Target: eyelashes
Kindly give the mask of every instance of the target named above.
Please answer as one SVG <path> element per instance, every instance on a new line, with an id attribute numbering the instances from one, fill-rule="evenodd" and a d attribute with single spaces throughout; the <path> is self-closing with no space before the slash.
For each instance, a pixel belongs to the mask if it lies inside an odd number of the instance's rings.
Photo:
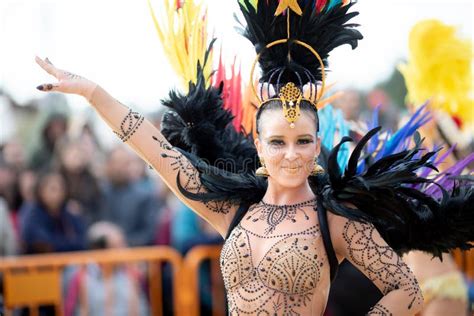
<path id="1" fill-rule="evenodd" d="M 297 142 L 300 144 L 308 144 L 313 143 L 315 142 L 311 139 L 302 139 Z"/>
<path id="2" fill-rule="evenodd" d="M 269 144 L 273 146 L 280 146 L 284 145 L 284 142 L 280 140 L 273 140 L 269 141 Z"/>
<path id="3" fill-rule="evenodd" d="M 282 140 L 272 140 L 268 142 L 271 146 L 281 146 L 285 145 L 285 142 Z M 311 139 L 301 139 L 297 141 L 298 146 L 299 145 L 304 145 L 312 143 L 314 143 L 315 142 Z"/>

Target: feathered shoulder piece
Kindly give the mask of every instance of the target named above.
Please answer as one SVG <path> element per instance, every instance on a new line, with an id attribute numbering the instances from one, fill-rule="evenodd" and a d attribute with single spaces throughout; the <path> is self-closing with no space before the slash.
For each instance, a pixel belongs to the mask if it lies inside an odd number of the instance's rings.
<path id="1" fill-rule="evenodd" d="M 262 71 L 261 82 L 268 82 L 273 84 L 279 81 L 284 83 L 291 82 L 297 82 L 301 79 L 309 81 L 308 73 L 317 80 L 322 80 L 321 68 L 319 63 L 308 49 L 300 45 L 294 45 L 294 39 L 303 42 L 310 46 L 318 53 L 325 65 L 330 52 L 335 48 L 344 44 L 349 44 L 353 49 L 357 47 L 358 40 L 362 39 L 361 33 L 354 28 L 357 24 L 347 23 L 359 12 L 348 12 L 354 2 L 343 3 L 339 0 L 308 0 L 304 1 L 290 0 L 262 0 L 258 1 L 240 0 L 239 4 L 246 23 L 240 30 L 243 35 L 250 40 L 255 47 L 257 54 L 261 54 L 259 61 Z M 267 45 L 281 39 L 288 39 L 289 41 L 283 45 L 276 45 L 266 50 Z"/>
<path id="2" fill-rule="evenodd" d="M 251 134 L 247 135 L 242 132 L 238 132 L 232 124 L 233 116 L 230 110 L 224 109 L 222 95 L 222 83 L 217 87 L 211 86 L 207 87 L 202 67 L 198 63 L 196 84 L 190 81 L 188 93 L 182 93 L 175 91 L 171 91 L 168 98 L 161 102 L 170 109 L 162 117 L 161 131 L 170 143 L 174 146 L 204 160 L 211 165 L 218 163 L 225 170 L 236 173 L 242 170 L 250 170 L 257 165 L 258 158 Z"/>
<path id="3" fill-rule="evenodd" d="M 323 198 L 325 207 L 332 212 L 350 219 L 374 224 L 381 235 L 392 248 L 401 253 L 416 249 L 431 253 L 437 256 L 454 248 L 468 249 L 473 246 L 474 236 L 474 177 L 472 172 L 462 175 L 474 158 L 474 153 L 439 174 L 437 168 L 450 153 L 439 156 L 439 148 L 430 151 L 423 147 L 423 140 L 416 130 L 429 120 L 429 113 L 424 111 L 426 107 L 421 107 L 402 128 L 392 135 L 379 137 L 380 127 L 373 128 L 358 143 L 352 153 L 343 172 L 337 158 L 341 144 L 352 140 L 346 136 L 330 153 L 327 163 L 328 174 L 314 185 L 318 193 Z"/>
<path id="4" fill-rule="evenodd" d="M 190 82 L 188 93 L 184 94 L 175 91 L 171 91 L 168 98 L 162 103 L 170 109 L 163 116 L 161 124 L 161 131 L 168 141 L 188 159 L 199 172 L 201 182 L 206 188 L 208 192 L 196 194 L 186 191 L 177 179 L 179 188 L 183 195 L 191 199 L 203 201 L 231 201 L 237 204 L 250 205 L 259 201 L 264 195 L 266 188 L 266 180 L 256 176 L 255 171 L 258 165 L 258 156 L 253 141 L 252 135 L 237 131 L 232 123 L 233 118 L 231 111 L 223 108 L 222 85 L 206 87 L 202 67 L 198 64 L 196 83 Z"/>

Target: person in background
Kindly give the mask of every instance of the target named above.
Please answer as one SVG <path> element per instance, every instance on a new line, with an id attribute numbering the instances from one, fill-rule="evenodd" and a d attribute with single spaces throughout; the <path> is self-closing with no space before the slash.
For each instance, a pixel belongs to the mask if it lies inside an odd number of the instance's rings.
<path id="1" fill-rule="evenodd" d="M 27 214 L 32 210 L 35 204 L 35 187 L 37 180 L 37 176 L 36 172 L 30 169 L 22 169 L 18 175 L 18 185 L 21 198 L 21 204 L 18 211 L 18 219 L 19 235 L 21 235 L 24 229 L 25 225 L 25 220 L 28 216 Z"/>
<path id="2" fill-rule="evenodd" d="M 85 250 L 85 228 L 82 218 L 71 213 L 68 208 L 68 191 L 64 177 L 57 171 L 51 170 L 42 173 L 39 177 L 35 187 L 35 203 L 30 212 L 27 213 L 24 219 L 24 227 L 22 230 L 22 237 L 25 247 L 25 252 L 29 254 L 51 252 L 57 252 Z"/>
<path id="3" fill-rule="evenodd" d="M 16 255 L 18 251 L 18 244 L 16 236 L 14 231 L 13 224 L 10 219 L 7 204 L 4 199 L 0 198 L 0 262 L 3 257 Z M 3 287 L 0 287 L 0 315 L 3 315 L 4 310 L 3 301 L 4 293 Z M 2 275 L 0 272 L 0 284 L 3 284 Z"/>
<path id="4" fill-rule="evenodd" d="M 34 149 L 29 160 L 29 168 L 38 171 L 50 168 L 52 167 L 53 158 L 56 145 L 60 138 L 64 136 L 68 127 L 68 120 L 65 114 L 61 113 L 52 113 L 46 120 L 40 133 L 40 138 L 39 142 Z"/>
<path id="5" fill-rule="evenodd" d="M 80 140 L 61 142 L 58 147 L 58 152 L 59 168 L 66 181 L 67 187 L 69 188 L 70 210 L 77 214 L 81 214 L 85 221 L 87 227 L 99 220 L 100 203 L 102 194 L 101 193 L 99 183 L 88 164 L 86 155 Z"/>
<path id="6" fill-rule="evenodd" d="M 146 190 L 148 190 L 153 193 L 156 189 L 155 186 L 155 182 L 150 175 L 146 172 L 148 167 L 146 163 L 136 155 L 132 155 L 131 160 L 129 167 L 130 176 L 130 180 L 135 183 L 139 186 Z"/>
<path id="7" fill-rule="evenodd" d="M 7 204 L 1 197 L 0 200 L 0 257 L 16 255 L 18 251 L 18 247 L 17 240 L 15 233 L 14 228 L 9 215 Z"/>
<path id="8" fill-rule="evenodd" d="M 101 207 L 101 220 L 109 221 L 119 226 L 124 232 L 128 245 L 132 246 L 144 246 L 153 244 L 156 236 L 157 217 L 160 206 L 154 194 L 149 190 L 142 187 L 131 181 L 129 168 L 133 158 L 131 152 L 127 150 L 124 146 L 117 146 L 111 150 L 107 156 L 106 169 L 106 178 L 103 185 L 103 203 Z"/>
<path id="9" fill-rule="evenodd" d="M 209 224 L 200 218 L 188 207 L 180 202 L 171 223 L 171 234 L 172 246 L 184 255 L 194 247 L 202 245 L 222 245 L 222 238 Z M 199 271 L 199 285 L 200 307 L 201 315 L 208 315 L 212 314 L 212 291 L 211 286 L 217 286 L 211 280 L 211 272 L 209 262 L 203 262 Z M 224 310 L 225 300 L 221 302 L 215 302 L 216 306 L 222 304 Z"/>
<path id="10" fill-rule="evenodd" d="M 90 264 L 83 268 L 71 267 L 66 271 L 64 281 L 64 288 L 65 316 L 70 316 L 80 314 L 92 316 L 110 315 L 119 316 L 133 315 L 136 316 L 149 315 L 149 306 L 142 286 L 143 276 L 141 271 L 135 266 L 131 264 L 115 266 L 110 274 L 105 273 L 98 264 Z M 87 234 L 88 247 L 93 250 L 104 249 L 118 249 L 128 247 L 122 230 L 117 225 L 107 222 L 97 222 L 90 227 Z M 83 301 L 87 299 L 87 304 Z"/>
<path id="11" fill-rule="evenodd" d="M 3 145 L 2 155 L 3 153 L 3 159 L 7 165 L 14 169 L 14 170 L 19 171 L 25 168 L 26 162 L 26 157 L 24 148 L 20 142 L 16 139 L 12 139 L 8 141 Z"/>
<path id="12" fill-rule="evenodd" d="M 3 159 L 3 157 L 0 157 L 0 197 L 5 201 L 8 212 L 8 215 L 13 227 L 15 234 L 18 239 L 19 231 L 19 210 L 22 203 L 22 199 L 19 188 L 19 182 L 18 171 L 13 167 L 7 164 Z"/>

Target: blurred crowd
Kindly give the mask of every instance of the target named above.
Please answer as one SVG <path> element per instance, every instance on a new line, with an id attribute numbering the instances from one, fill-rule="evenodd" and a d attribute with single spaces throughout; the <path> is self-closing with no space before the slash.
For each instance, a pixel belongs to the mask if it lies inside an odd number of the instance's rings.
<path id="1" fill-rule="evenodd" d="M 0 257 L 18 255 L 157 245 L 170 245 L 184 254 L 196 244 L 220 244 L 223 240 L 206 222 L 201 220 L 171 193 L 158 175 L 124 144 L 118 141 L 104 145 L 91 123 L 84 123 L 74 129 L 75 117 L 67 112 L 67 100 L 59 96 L 49 96 L 37 103 L 21 106 L 6 98 L 1 106 L 11 107 L 10 115 L 16 122 L 17 131 L 10 132 L 2 130 L 0 149 Z M 68 271 L 66 278 L 69 282 L 66 287 L 73 287 L 79 276 L 79 271 Z M 116 276 L 117 280 L 129 281 L 134 278 L 127 272 Z M 36 125 L 36 130 L 22 138 L 21 131 Z M 89 266 L 87 276 L 99 273 L 98 267 Z M 25 111 L 33 112 L 24 124 Z M 98 285 L 88 292 L 101 293 Z M 101 311 L 88 311 L 92 315 L 101 315 Z M 93 294 L 90 299 L 101 297 Z M 103 306 L 103 304 L 91 304 L 91 306 Z M 1 308 L 1 292 L 0 288 L 0 312 Z M 69 294 L 67 300 L 73 301 Z M 43 314 L 48 314 L 47 310 L 43 310 Z M 124 297 L 130 296 L 123 292 Z"/>
<path id="2" fill-rule="evenodd" d="M 189 211 L 167 188 L 156 173 L 149 169 L 145 163 L 124 144 L 116 142 L 106 149 L 101 143 L 90 124 L 84 124 L 74 135 L 70 131 L 72 117 L 60 109 L 47 106 L 38 110 L 47 114 L 37 118 L 42 120 L 38 133 L 38 141 L 33 145 L 22 142 L 19 137 L 13 136 L 3 140 L 0 149 L 0 217 L 1 229 L 0 256 L 84 250 L 97 246 L 91 243 L 90 233 L 98 223 L 109 223 L 115 225 L 123 235 L 123 246 L 144 246 L 161 244 L 172 245 L 179 249 L 188 249 L 186 237 L 180 235 L 189 232 L 178 227 L 173 230 L 173 220 L 180 212 Z"/>

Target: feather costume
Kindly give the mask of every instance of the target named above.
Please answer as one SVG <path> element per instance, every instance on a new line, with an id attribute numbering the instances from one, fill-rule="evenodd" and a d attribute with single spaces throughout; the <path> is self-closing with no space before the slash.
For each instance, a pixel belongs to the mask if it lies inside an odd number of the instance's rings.
<path id="1" fill-rule="evenodd" d="M 438 156 L 438 149 L 430 151 L 423 147 L 423 140 L 416 130 L 430 119 L 430 113 L 422 106 L 405 125 L 393 134 L 387 133 L 381 134 L 375 114 L 370 131 L 362 138 L 349 156 L 347 143 L 353 141 L 347 136 L 348 128 L 341 116 L 329 107 L 319 113 L 321 132 L 324 142 L 320 162 L 328 173 L 309 177 L 311 187 L 327 210 L 353 220 L 372 223 L 390 246 L 400 254 L 415 249 L 423 250 L 437 256 L 453 248 L 470 249 L 474 238 L 474 179 L 473 174 L 460 176 L 465 167 L 474 159 L 474 154 L 434 177 L 427 177 L 444 158 Z M 187 191 L 178 183 L 181 193 L 189 198 L 204 201 L 218 200 L 232 201 L 240 205 L 230 230 L 243 218 L 249 206 L 261 200 L 267 188 L 267 180 L 256 176 L 255 171 L 258 166 L 258 158 L 251 133 L 247 134 L 235 128 L 231 112 L 223 107 L 222 86 L 206 86 L 203 67 L 198 64 L 196 83 L 190 82 L 188 94 L 171 92 L 164 104 L 171 109 L 163 117 L 162 134 L 179 150 L 184 154 L 200 173 L 200 179 L 208 193 L 192 193 Z M 299 1 L 302 6 L 302 16 L 291 20 L 292 34 L 315 46 L 327 66 L 326 59 L 332 49 L 343 44 L 350 44 L 354 49 L 362 36 L 347 22 L 358 13 L 348 11 L 353 3 L 345 4 L 339 1 L 318 1 Z M 288 17 L 272 15 L 280 4 L 276 1 L 259 1 L 241 0 L 240 6 L 247 23 L 242 32 L 255 46 L 257 53 L 268 43 L 286 34 L 285 22 Z M 262 82 L 272 82 L 272 74 L 275 68 L 280 69 L 279 81 L 284 83 L 295 79 L 299 71 L 310 72 L 315 78 L 321 79 L 321 71 L 304 51 L 292 47 L 290 43 L 261 56 Z M 217 159 L 229 159 L 234 162 L 231 169 L 225 164 L 215 164 Z M 335 128 L 343 138 L 333 147 Z M 287 59 L 289 50 L 293 50 L 291 60 Z"/>

